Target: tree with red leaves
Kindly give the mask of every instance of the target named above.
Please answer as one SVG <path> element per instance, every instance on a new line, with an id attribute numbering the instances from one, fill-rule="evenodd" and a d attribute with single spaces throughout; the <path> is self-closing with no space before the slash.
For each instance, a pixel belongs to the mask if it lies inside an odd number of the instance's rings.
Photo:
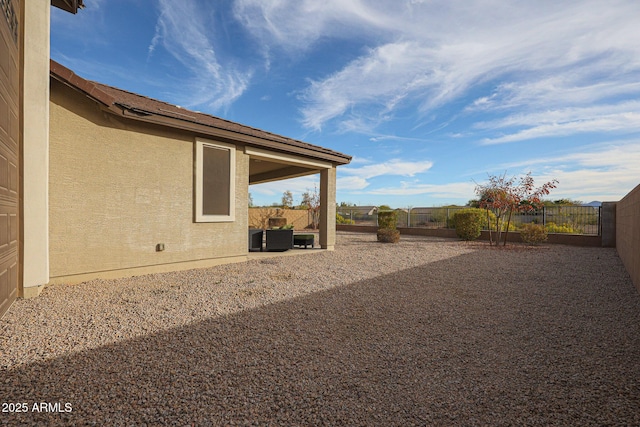
<path id="1" fill-rule="evenodd" d="M 490 236 L 490 245 L 493 244 L 491 232 L 492 228 L 489 218 L 489 209 L 495 214 L 495 228 L 497 235 L 495 245 L 500 244 L 503 227 L 505 232 L 503 245 L 506 246 L 508 233 L 513 212 L 529 212 L 538 209 L 544 205 L 540 197 L 549 194 L 552 189 L 556 188 L 558 182 L 555 178 L 539 187 L 535 187 L 531 172 L 520 178 L 516 186 L 516 177 L 506 178 L 506 172 L 500 176 L 489 176 L 489 182 L 482 185 L 477 185 L 475 191 L 480 196 L 479 207 L 487 210 L 487 218 Z M 504 226 L 504 220 L 507 216 L 506 228 Z"/>

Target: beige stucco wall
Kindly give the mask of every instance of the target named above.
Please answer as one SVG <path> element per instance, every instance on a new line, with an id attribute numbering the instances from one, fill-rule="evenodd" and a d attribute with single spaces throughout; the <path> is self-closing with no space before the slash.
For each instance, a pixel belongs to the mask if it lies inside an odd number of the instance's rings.
<path id="1" fill-rule="evenodd" d="M 320 230 L 320 244 L 323 249 L 334 250 L 336 238 L 336 167 L 320 171 L 320 222 L 319 226 Z"/>
<path id="2" fill-rule="evenodd" d="M 113 270 L 129 275 L 127 269 L 140 268 L 139 272 L 162 271 L 180 268 L 181 263 L 192 263 L 196 266 L 205 266 L 207 261 L 230 257 L 247 258 L 247 211 L 249 158 L 239 146 L 236 151 L 236 221 L 224 223 L 195 223 L 193 219 L 194 153 L 195 135 L 122 119 L 99 110 L 97 104 L 56 81 L 52 81 L 50 112 L 50 268 L 52 281 L 75 281 L 71 276 L 92 273 L 97 277 L 114 277 Z M 165 245 L 164 252 L 155 252 L 158 242 Z M 112 271 L 108 274 L 94 274 L 102 271 Z"/>
<path id="3" fill-rule="evenodd" d="M 49 45 L 50 7 L 49 2 L 27 1 L 24 4 L 24 59 L 23 85 L 24 89 L 23 106 L 23 151 L 22 192 L 23 196 L 22 223 L 23 234 L 22 239 L 23 253 L 21 262 L 24 267 L 23 272 L 21 295 L 25 297 L 36 296 L 49 279 L 48 236 L 48 186 L 49 81 Z"/>
<path id="4" fill-rule="evenodd" d="M 620 201 L 616 204 L 616 247 L 619 255 L 631 277 L 633 282 L 640 292 L 640 184 Z"/>

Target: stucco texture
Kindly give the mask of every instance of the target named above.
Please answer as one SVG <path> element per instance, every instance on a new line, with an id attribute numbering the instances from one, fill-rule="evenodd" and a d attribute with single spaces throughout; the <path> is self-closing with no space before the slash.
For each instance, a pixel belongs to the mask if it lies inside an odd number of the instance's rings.
<path id="1" fill-rule="evenodd" d="M 194 223 L 194 147 L 196 135 L 167 128 L 128 120 L 100 110 L 99 105 L 72 89 L 52 79 L 50 113 L 50 173 L 49 178 L 50 260 L 51 278 L 107 271 L 183 263 L 221 258 L 247 256 L 247 208 L 249 160 L 240 147 L 236 147 L 236 167 L 235 222 Z M 156 252 L 157 243 L 164 243 L 165 251 Z"/>
<path id="2" fill-rule="evenodd" d="M 638 291 L 640 291 L 640 184 L 616 204 L 616 246 L 618 253 L 631 277 Z"/>

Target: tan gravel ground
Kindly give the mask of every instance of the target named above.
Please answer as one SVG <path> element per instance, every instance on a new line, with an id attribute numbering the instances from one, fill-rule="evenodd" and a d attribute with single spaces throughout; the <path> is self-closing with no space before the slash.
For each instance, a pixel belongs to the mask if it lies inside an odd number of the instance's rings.
<path id="1" fill-rule="evenodd" d="M 18 300 L 0 322 L 0 402 L 4 410 L 27 409 L 26 413 L 0 412 L 0 425 L 398 425 L 594 425 L 640 425 L 640 298 L 614 249 L 559 246 L 495 248 L 451 240 L 404 236 L 400 244 L 378 244 L 374 235 L 339 233 L 336 251 L 251 261 L 206 269 L 47 288 L 38 299 Z"/>

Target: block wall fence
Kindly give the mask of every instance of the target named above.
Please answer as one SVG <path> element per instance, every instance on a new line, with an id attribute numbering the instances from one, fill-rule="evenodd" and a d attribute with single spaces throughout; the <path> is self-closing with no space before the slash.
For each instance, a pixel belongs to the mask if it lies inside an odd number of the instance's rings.
<path id="1" fill-rule="evenodd" d="M 616 225 L 615 223 L 616 237 L 615 245 L 618 253 L 636 288 L 640 291 L 640 184 L 628 194 L 623 199 L 616 203 L 615 211 Z"/>
<path id="2" fill-rule="evenodd" d="M 294 230 L 303 230 L 309 228 L 311 224 L 311 216 L 307 210 L 299 210 L 275 208 L 269 208 L 249 208 L 249 225 L 253 228 L 267 228 L 268 224 L 268 219 L 271 217 L 281 217 L 286 218 L 286 223 L 294 225 Z"/>

